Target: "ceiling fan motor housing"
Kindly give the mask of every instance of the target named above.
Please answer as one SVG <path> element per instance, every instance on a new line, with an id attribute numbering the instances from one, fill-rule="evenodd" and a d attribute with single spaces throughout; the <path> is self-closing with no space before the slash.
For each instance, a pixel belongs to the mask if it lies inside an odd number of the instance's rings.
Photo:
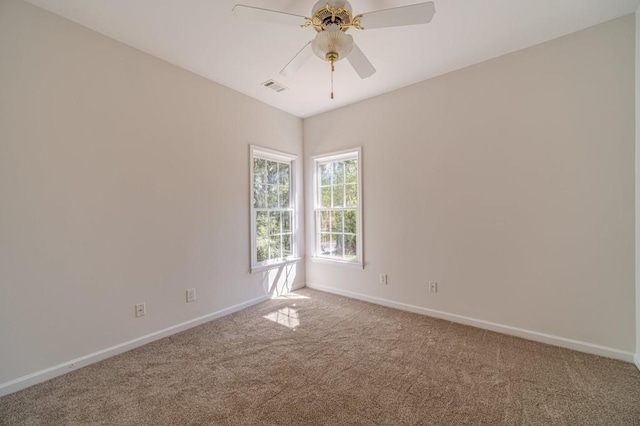
<path id="1" fill-rule="evenodd" d="M 342 31 L 346 31 L 352 24 L 353 18 L 351 5 L 348 1 L 340 0 L 320 0 L 312 7 L 312 17 L 311 19 L 313 27 L 319 32 L 325 30 L 328 24 L 338 24 Z"/>

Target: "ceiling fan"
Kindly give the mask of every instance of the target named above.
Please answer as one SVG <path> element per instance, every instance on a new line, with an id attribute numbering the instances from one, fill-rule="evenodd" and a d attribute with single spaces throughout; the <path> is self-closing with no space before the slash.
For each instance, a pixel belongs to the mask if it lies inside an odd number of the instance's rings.
<path id="1" fill-rule="evenodd" d="M 430 23 L 435 13 L 435 7 L 433 2 L 426 2 L 405 6 L 380 10 L 354 16 L 349 2 L 345 0 L 319 0 L 312 8 L 311 18 L 290 13 L 238 4 L 233 7 L 233 11 L 236 17 L 244 19 L 257 20 L 288 25 L 296 25 L 302 27 L 312 27 L 317 33 L 314 39 L 306 44 L 279 73 L 284 76 L 291 76 L 297 72 L 313 53 L 321 59 L 330 63 L 332 75 L 332 86 L 331 96 L 333 100 L 333 79 L 334 63 L 346 58 L 359 76 L 363 79 L 371 76 L 377 71 L 353 40 L 352 36 L 345 33 L 351 28 L 360 30 Z"/>

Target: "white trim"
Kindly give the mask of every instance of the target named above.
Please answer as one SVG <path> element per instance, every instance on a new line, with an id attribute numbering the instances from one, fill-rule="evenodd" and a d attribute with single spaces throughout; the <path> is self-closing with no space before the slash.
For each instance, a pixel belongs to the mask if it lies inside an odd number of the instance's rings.
<path id="1" fill-rule="evenodd" d="M 635 354 L 634 359 L 634 363 L 636 367 L 640 370 L 640 354 Z"/>
<path id="2" fill-rule="evenodd" d="M 301 283 L 293 284 L 292 286 L 290 290 L 290 291 L 294 291 L 299 290 L 306 287 L 306 284 L 303 282 L 299 282 Z"/>
<path id="3" fill-rule="evenodd" d="M 357 261 L 349 261 L 338 259 L 334 259 L 327 257 L 314 256 L 310 256 L 311 261 L 315 263 L 319 263 L 335 265 L 342 265 L 351 266 L 355 267 L 359 269 L 364 269 L 364 264 Z"/>
<path id="4" fill-rule="evenodd" d="M 302 261 L 302 257 L 298 257 L 294 258 L 288 258 L 282 261 L 270 264 L 265 264 L 257 266 L 252 267 L 250 271 L 252 274 L 262 272 L 287 266 L 298 263 Z"/>
<path id="5" fill-rule="evenodd" d="M 321 259 L 327 263 L 342 264 L 356 264 L 363 269 L 365 264 L 364 260 L 363 217 L 363 185 L 362 172 L 363 168 L 362 147 L 356 147 L 345 150 L 312 156 L 313 164 L 313 213 L 314 217 L 313 226 L 313 245 L 314 249 L 312 258 Z M 318 169 L 320 164 L 336 161 L 348 160 L 351 159 L 357 159 L 357 190 L 358 204 L 356 209 L 357 225 L 356 233 L 357 247 L 357 258 L 355 262 L 339 259 L 335 259 L 318 255 L 320 251 L 320 245 L 318 225 L 319 221 L 318 214 L 320 193 L 318 193 L 319 179 Z"/>
<path id="6" fill-rule="evenodd" d="M 283 162 L 291 162 L 297 160 L 298 156 L 297 155 L 284 152 L 252 144 L 250 144 L 251 153 L 260 157 L 270 159 L 274 161 Z"/>
<path id="7" fill-rule="evenodd" d="M 332 293 L 380 305 L 420 314 L 425 315 L 496 332 L 556 346 L 596 355 L 628 362 L 634 362 L 634 354 L 632 353 L 600 345 L 575 340 L 491 322 L 421 307 L 388 300 L 313 283 L 307 282 L 307 287 L 325 292 Z M 636 365 L 640 369 L 638 356 L 636 354 L 635 361 Z"/>
<path id="8" fill-rule="evenodd" d="M 265 295 L 182 323 L 181 323 L 128 341 L 87 355 L 76 358 L 71 360 L 0 384 L 0 397 L 7 395 L 72 371 L 136 348 L 160 339 L 205 323 L 230 314 L 270 299 L 272 295 Z"/>
<path id="9" fill-rule="evenodd" d="M 250 144 L 249 167 L 249 196 L 250 218 L 250 272 L 252 273 L 272 269 L 272 264 L 283 265 L 294 262 L 299 258 L 298 253 L 298 223 L 297 186 L 296 182 L 297 176 L 297 165 L 298 157 L 297 155 L 262 147 L 256 145 Z M 290 172 L 290 208 L 280 210 L 289 210 L 291 213 L 291 251 L 292 255 L 288 258 L 273 264 L 257 261 L 256 234 L 255 224 L 256 220 L 256 209 L 253 202 L 254 184 L 254 159 L 256 156 L 263 159 L 289 164 Z"/>
<path id="10" fill-rule="evenodd" d="M 310 157 L 315 162 L 320 161 L 325 162 L 329 162 L 339 160 L 348 159 L 356 153 L 360 156 L 362 148 L 360 146 L 342 150 L 338 151 L 334 151 L 330 153 L 324 154 L 318 154 Z"/>

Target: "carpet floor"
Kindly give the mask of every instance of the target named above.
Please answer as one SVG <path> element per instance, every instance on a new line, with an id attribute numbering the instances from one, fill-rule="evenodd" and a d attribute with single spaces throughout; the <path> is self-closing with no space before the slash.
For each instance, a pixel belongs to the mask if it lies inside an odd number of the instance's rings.
<path id="1" fill-rule="evenodd" d="M 634 365 L 538 343 L 308 289 L 304 289 L 205 324 L 4 397 L 0 399 L 0 425 L 410 425 L 640 425 L 640 373 Z"/>

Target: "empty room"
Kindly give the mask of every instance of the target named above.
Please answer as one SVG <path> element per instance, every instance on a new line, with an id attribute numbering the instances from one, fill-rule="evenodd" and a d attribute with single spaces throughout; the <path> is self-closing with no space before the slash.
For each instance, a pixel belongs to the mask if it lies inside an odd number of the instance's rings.
<path id="1" fill-rule="evenodd" d="M 481 1 L 443 0 L 220 0 L 0 0 L 0 425 L 411 425 L 640 425 L 640 233 L 640 123 L 637 118 L 640 95 L 640 0 Z"/>

